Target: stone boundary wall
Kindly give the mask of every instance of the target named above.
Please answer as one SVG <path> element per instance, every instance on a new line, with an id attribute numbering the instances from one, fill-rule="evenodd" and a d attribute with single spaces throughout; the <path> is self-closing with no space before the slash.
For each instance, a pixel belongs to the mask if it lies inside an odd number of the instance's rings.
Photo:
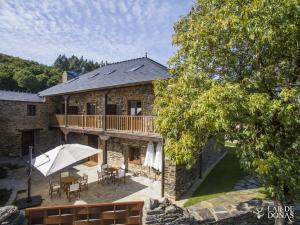
<path id="1" fill-rule="evenodd" d="M 241 210 L 234 214 L 227 217 L 222 218 L 218 219 L 212 216 L 204 216 L 200 219 L 196 219 L 187 209 L 179 207 L 167 199 L 165 198 L 160 202 L 154 199 L 150 199 L 146 200 L 144 205 L 143 212 L 143 225 L 209 225 L 248 225 L 274 225 L 274 219 L 267 218 L 267 212 L 264 213 L 264 216 L 258 219 L 256 214 L 251 211 L 253 210 Z M 300 224 L 300 209 L 296 208 L 295 211 L 295 219 L 292 224 Z"/>

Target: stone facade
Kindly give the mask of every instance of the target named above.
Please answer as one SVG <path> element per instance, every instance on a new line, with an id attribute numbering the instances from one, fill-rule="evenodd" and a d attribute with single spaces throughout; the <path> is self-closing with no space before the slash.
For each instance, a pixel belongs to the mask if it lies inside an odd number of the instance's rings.
<path id="1" fill-rule="evenodd" d="M 54 146 L 56 146 L 60 139 L 59 136 L 59 131 L 55 130 L 49 130 L 48 125 L 49 127 L 48 105 L 44 103 L 35 103 L 15 101 L 0 101 L 0 134 L 1 132 L 0 141 L 0 155 L 12 155 L 17 156 L 21 155 L 22 141 L 22 131 L 34 130 L 34 137 L 35 141 L 34 145 L 36 152 L 44 151 Z M 27 105 L 36 105 L 36 116 L 27 116 Z"/>
<path id="2" fill-rule="evenodd" d="M 214 149 L 214 143 L 215 143 L 213 139 L 211 139 L 204 149 L 196 162 L 193 167 L 188 169 L 185 165 L 172 165 L 168 159 L 165 160 L 165 177 L 164 181 L 165 193 L 165 197 L 173 200 L 177 200 L 185 193 L 186 193 L 196 180 L 202 177 L 202 175 L 206 173 L 210 167 L 216 163 L 223 155 L 225 150 L 223 149 L 217 149 L 219 150 Z"/>
<path id="3" fill-rule="evenodd" d="M 49 129 L 49 116 L 53 114 L 62 114 L 64 110 L 63 104 L 65 103 L 64 95 L 45 97 L 45 103 L 34 103 L 37 107 L 37 115 L 33 117 L 26 116 L 27 104 L 31 104 L 26 102 L 6 101 L 0 101 L 0 127 L 1 131 L 0 142 L 0 154 L 5 154 L 20 155 L 21 149 L 21 130 L 35 130 L 35 149 L 39 151 L 45 151 L 63 143 L 65 136 L 59 129 Z M 116 88 L 108 90 L 98 90 L 86 92 L 68 94 L 68 105 L 77 109 L 77 114 L 87 114 L 87 103 L 95 105 L 95 115 L 104 115 L 105 96 L 107 93 L 107 104 L 112 104 L 116 105 L 116 114 L 121 115 L 128 115 L 128 101 L 132 100 L 141 101 L 142 106 L 142 116 L 153 116 L 152 108 L 155 97 L 152 84 L 144 84 L 142 85 Z M 107 146 L 107 163 L 112 166 L 120 167 L 124 163 L 127 170 L 134 174 L 149 177 L 157 180 L 161 180 L 162 176 L 151 168 L 143 166 L 148 142 L 152 140 L 156 142 L 161 139 L 149 136 L 145 139 L 137 138 L 132 133 L 130 139 L 126 137 L 112 136 L 106 140 Z M 187 169 L 184 165 L 171 165 L 167 158 L 165 161 L 164 174 L 164 191 L 165 196 L 171 199 L 177 199 L 190 188 L 195 180 L 199 178 L 201 170 L 207 168 L 220 157 L 211 157 L 212 153 L 207 156 L 203 153 L 202 162 L 200 158 L 197 162 L 191 169 Z M 72 131 L 68 131 L 68 128 L 61 128 L 67 135 L 68 143 L 77 143 L 86 145 L 90 144 L 87 132 L 83 130 Z M 98 158 L 98 163 L 102 164 L 104 160 L 105 141 L 100 138 L 101 135 L 105 136 L 110 135 L 101 131 L 96 134 L 94 130 L 93 134 L 98 136 L 98 147 L 99 151 Z M 140 162 L 129 162 L 129 156 L 130 146 L 136 147 L 140 148 Z M 211 150 L 211 145 L 206 148 Z"/>
<path id="4" fill-rule="evenodd" d="M 144 161 L 145 159 L 148 142 L 144 141 L 137 140 L 133 140 L 117 138 L 110 138 L 108 141 L 108 145 L 107 160 L 108 164 L 114 166 L 119 167 L 123 164 L 125 164 L 126 169 L 130 172 L 137 175 L 140 175 L 156 179 L 160 179 L 160 175 L 159 177 L 152 168 L 147 167 L 147 168 L 143 166 Z M 140 164 L 136 164 L 131 162 L 129 162 L 129 148 L 130 146 L 139 147 L 141 150 L 140 154 L 141 158 Z"/>
<path id="5" fill-rule="evenodd" d="M 108 97 L 108 104 L 116 104 L 117 106 L 117 114 L 120 115 L 127 115 L 128 101 L 131 100 L 140 100 L 142 104 L 142 115 L 145 116 L 151 116 L 153 115 L 152 108 L 155 96 L 154 95 L 153 88 L 151 84 L 146 84 L 148 85 L 143 85 L 131 87 L 127 87 L 115 89 L 113 89 L 109 92 Z"/>
<path id="6" fill-rule="evenodd" d="M 127 115 L 128 105 L 127 105 L 129 100 L 140 100 L 142 103 L 142 116 L 149 116 L 153 115 L 152 110 L 153 103 L 155 98 L 152 84 L 146 84 L 137 86 L 116 88 L 112 89 L 108 92 L 108 104 L 117 104 L 117 115 Z M 103 112 L 105 101 L 104 103 L 104 98 L 106 91 L 96 90 L 98 91 L 92 91 L 79 93 L 75 93 L 68 95 L 68 106 L 78 106 L 78 114 L 86 114 L 87 110 L 87 103 L 94 104 L 96 105 L 96 115 L 104 115 L 104 110 Z M 62 105 L 64 104 L 64 100 L 63 95 L 59 97 L 50 97 L 45 101 L 51 101 L 55 108 L 57 109 L 53 111 L 63 113 Z"/>

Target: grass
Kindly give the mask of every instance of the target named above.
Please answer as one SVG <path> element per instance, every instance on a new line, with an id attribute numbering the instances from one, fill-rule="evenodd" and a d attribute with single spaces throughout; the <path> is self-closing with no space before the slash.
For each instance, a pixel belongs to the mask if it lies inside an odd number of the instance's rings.
<path id="1" fill-rule="evenodd" d="M 0 189 L 0 206 L 3 206 L 8 200 L 11 194 L 12 190 L 4 189 Z"/>
<path id="2" fill-rule="evenodd" d="M 216 166 L 210 173 L 189 199 L 185 202 L 184 206 L 187 207 L 193 205 L 202 201 L 221 196 L 222 195 L 233 190 L 233 188 L 237 181 L 246 175 L 241 169 L 237 158 L 233 152 L 234 145 L 230 145 L 226 144 L 228 151 L 226 155 Z"/>

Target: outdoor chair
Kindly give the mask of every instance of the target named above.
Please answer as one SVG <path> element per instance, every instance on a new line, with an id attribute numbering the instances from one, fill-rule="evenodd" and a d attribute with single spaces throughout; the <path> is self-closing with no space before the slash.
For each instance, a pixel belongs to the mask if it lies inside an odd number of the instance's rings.
<path id="1" fill-rule="evenodd" d="M 53 193 L 57 193 L 59 196 L 60 198 L 61 194 L 61 186 L 59 181 L 53 181 L 49 180 L 49 194 L 52 200 Z"/>
<path id="2" fill-rule="evenodd" d="M 118 183 L 119 185 L 122 179 L 123 179 L 125 185 L 125 179 L 126 175 L 125 174 L 125 170 L 123 169 L 119 169 L 115 177 L 115 179 Z"/>
<path id="3" fill-rule="evenodd" d="M 121 167 L 121 169 L 125 170 L 126 168 L 125 164 L 122 164 Z"/>
<path id="4" fill-rule="evenodd" d="M 105 164 L 101 165 L 101 170 L 104 171 L 108 168 L 108 164 Z"/>
<path id="5" fill-rule="evenodd" d="M 108 174 L 103 170 L 102 171 L 100 167 L 100 170 L 97 170 L 98 178 L 98 185 L 101 181 L 102 185 L 104 182 L 108 182 L 109 178 L 110 178 Z"/>
<path id="6" fill-rule="evenodd" d="M 78 179 L 78 180 L 80 187 L 80 191 L 82 191 L 85 187 L 88 191 L 88 175 L 84 173 L 83 172 L 83 176 Z"/>
<path id="7" fill-rule="evenodd" d="M 71 184 L 69 187 L 68 194 L 68 198 L 70 202 L 71 200 L 71 195 L 73 195 L 77 197 L 78 198 L 80 198 L 80 187 L 79 183 L 74 183 L 76 184 Z"/>
<path id="8" fill-rule="evenodd" d="M 68 177 L 70 176 L 69 171 L 64 172 L 60 173 L 60 183 L 63 189 L 64 189 L 68 188 L 64 185 L 65 184 L 61 182 L 61 178 Z"/>

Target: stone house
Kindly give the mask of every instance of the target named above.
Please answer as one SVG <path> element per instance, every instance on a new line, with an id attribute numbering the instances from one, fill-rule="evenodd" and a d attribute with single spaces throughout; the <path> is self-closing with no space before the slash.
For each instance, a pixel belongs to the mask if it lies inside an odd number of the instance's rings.
<path id="1" fill-rule="evenodd" d="M 29 146 L 33 146 L 34 153 L 39 154 L 39 152 L 56 146 L 59 141 L 60 136 L 58 136 L 56 131 L 50 130 L 48 129 L 49 125 L 48 114 L 48 106 L 43 99 L 36 94 L 20 92 L 6 91 L 0 90 L 0 155 L 21 156 L 27 155 L 28 153 Z"/>
<path id="2" fill-rule="evenodd" d="M 2 129 L 10 125 L 12 130 L 34 130 L 36 148 L 45 151 L 55 143 L 57 145 L 63 142 L 68 143 L 78 143 L 88 145 L 99 149 L 99 153 L 88 159 L 99 164 L 106 163 L 113 166 L 120 166 L 124 163 L 127 170 L 138 175 L 153 177 L 161 181 L 161 195 L 173 199 L 177 199 L 186 192 L 196 179 L 200 177 L 207 166 L 208 162 L 217 160 L 216 154 L 200 154 L 198 161 L 194 167 L 188 170 L 184 165 L 171 165 L 166 157 L 162 153 L 162 172 L 160 173 L 151 168 L 143 166 L 147 147 L 150 142 L 163 146 L 163 139 L 159 133 L 155 132 L 154 125 L 155 116 L 152 111 L 153 102 L 155 98 L 153 90 L 153 80 L 168 79 L 169 75 L 166 67 L 146 57 L 110 64 L 82 75 L 69 79 L 63 74 L 64 82 L 38 93 L 35 103 L 37 112 L 36 121 L 28 121 L 31 126 L 26 127 L 28 117 L 21 118 L 16 115 L 13 119 L 11 124 L 1 125 Z M 18 114 L 23 113 L 30 101 L 9 103 L 8 101 L 1 102 L 1 106 L 0 117 L 20 107 Z M 21 147 L 11 146 L 3 139 L 0 143 L 0 150 L 14 149 L 17 153 Z M 209 144 L 205 152 L 210 152 Z"/>

